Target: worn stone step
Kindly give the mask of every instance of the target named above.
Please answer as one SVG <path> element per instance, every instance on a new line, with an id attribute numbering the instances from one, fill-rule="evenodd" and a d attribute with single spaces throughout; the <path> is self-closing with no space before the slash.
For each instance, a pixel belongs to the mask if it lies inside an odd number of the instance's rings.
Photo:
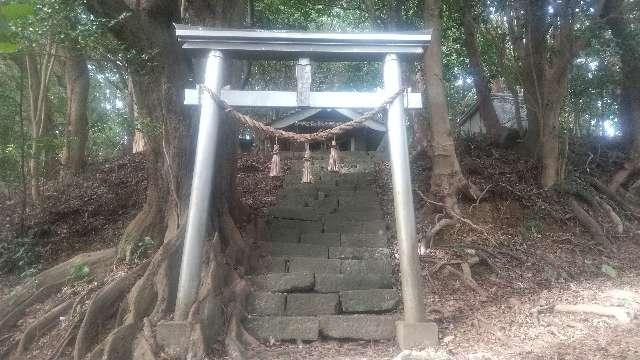
<path id="1" fill-rule="evenodd" d="M 287 272 L 286 265 L 286 261 L 287 259 L 283 257 L 271 256 L 270 258 L 266 260 L 266 264 L 265 269 L 266 267 L 267 272 L 276 273 L 282 273 Z"/>
<path id="2" fill-rule="evenodd" d="M 339 298 L 338 294 L 332 293 L 323 294 L 311 293 L 295 293 L 287 295 L 285 314 L 288 316 L 302 316 L 325 315 L 330 315 L 337 314 L 339 307 Z"/>
<path id="3" fill-rule="evenodd" d="M 289 272 L 311 272 L 317 274 L 333 273 L 337 274 L 341 272 L 342 260 L 334 259 L 327 259 L 303 257 L 292 257 L 288 262 L 288 266 Z"/>
<path id="4" fill-rule="evenodd" d="M 399 317 L 392 315 L 325 315 L 319 317 L 320 333 L 324 336 L 331 338 L 365 340 L 386 340 L 395 338 L 395 323 Z"/>
<path id="5" fill-rule="evenodd" d="M 317 340 L 319 336 L 319 318 L 311 316 L 251 316 L 246 319 L 245 324 L 247 331 L 255 337 L 262 340 L 305 340 L 310 341 Z"/>
<path id="6" fill-rule="evenodd" d="M 284 292 L 305 291 L 313 289 L 315 281 L 313 273 L 269 273 L 271 274 L 254 275 L 248 277 L 249 282 L 253 284 L 255 288 L 263 291 L 278 292 Z"/>
<path id="7" fill-rule="evenodd" d="M 341 240 L 341 235 L 338 233 L 305 233 L 301 235 L 300 242 L 304 244 L 311 244 L 329 246 L 340 246 Z"/>
<path id="8" fill-rule="evenodd" d="M 296 229 L 279 229 L 275 228 L 277 229 L 272 229 L 268 230 L 268 234 L 267 237 L 269 241 L 274 242 L 279 242 L 296 243 L 300 241 L 300 231 Z"/>
<path id="9" fill-rule="evenodd" d="M 324 228 L 324 232 L 356 233 L 385 234 L 386 232 L 386 222 L 382 220 L 366 221 L 353 221 L 345 220 L 332 214 L 325 217 Z"/>
<path id="10" fill-rule="evenodd" d="M 312 233 L 314 232 L 321 233 L 323 229 L 323 224 L 319 221 L 306 221 L 300 220 L 284 219 L 272 218 L 267 222 L 267 226 L 270 231 L 280 231 L 287 230 L 298 234 L 305 233 Z"/>
<path id="11" fill-rule="evenodd" d="M 364 234 L 346 233 L 341 234 L 340 246 L 344 247 L 359 248 L 383 248 L 388 246 L 387 242 L 386 233 L 382 234 L 379 233 L 375 234 Z"/>
<path id="12" fill-rule="evenodd" d="M 392 266 L 390 258 L 381 258 L 379 259 L 353 260 L 341 260 L 340 273 L 347 274 L 390 274 L 392 271 Z"/>
<path id="13" fill-rule="evenodd" d="M 311 244 L 292 243 L 274 242 L 271 245 L 271 250 L 272 256 L 281 257 L 311 257 L 328 259 L 328 246 Z"/>
<path id="14" fill-rule="evenodd" d="M 329 247 L 329 259 L 351 259 L 355 260 L 372 259 L 379 258 L 390 259 L 390 250 L 387 248 L 364 248 L 342 247 Z"/>
<path id="15" fill-rule="evenodd" d="M 347 273 L 345 274 L 316 274 L 314 290 L 321 293 L 328 293 L 352 290 L 359 290 L 393 288 L 391 273 L 383 274 L 373 274 L 351 273 Z"/>
<path id="16" fill-rule="evenodd" d="M 246 306 L 247 313 L 251 315 L 284 315 L 285 311 L 286 294 L 282 293 L 275 293 L 259 291 L 255 291 L 248 294 L 247 299 Z"/>
<path id="17" fill-rule="evenodd" d="M 296 220 L 315 221 L 320 221 L 320 216 L 315 209 L 308 207 L 273 207 L 267 211 L 268 216 L 273 218 L 284 219 Z"/>
<path id="18" fill-rule="evenodd" d="M 305 205 L 315 210 L 319 214 L 323 215 L 333 213 L 337 211 L 338 207 L 338 198 L 327 197 L 322 199 L 314 200 L 310 200 L 305 203 Z"/>
<path id="19" fill-rule="evenodd" d="M 347 313 L 385 312 L 393 311 L 397 308 L 400 301 L 400 297 L 398 291 L 395 289 L 370 289 L 368 290 L 359 290 L 341 291 L 339 295 L 342 312 Z"/>
<path id="20" fill-rule="evenodd" d="M 374 221 L 383 219 L 383 215 L 381 211 L 373 208 L 361 210 L 346 210 L 339 208 L 332 213 L 325 214 L 325 220 L 328 216 L 329 218 L 333 217 L 342 219 L 344 221 Z"/>

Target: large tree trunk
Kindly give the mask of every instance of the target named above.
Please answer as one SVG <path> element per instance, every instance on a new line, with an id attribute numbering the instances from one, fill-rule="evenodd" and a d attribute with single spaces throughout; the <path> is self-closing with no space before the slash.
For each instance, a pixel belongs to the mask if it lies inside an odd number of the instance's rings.
<path id="1" fill-rule="evenodd" d="M 566 71 L 560 77 L 553 80 L 550 79 L 546 81 L 544 90 L 545 100 L 543 111 L 543 133 L 541 141 L 542 149 L 542 183 L 544 187 L 549 187 L 562 180 L 565 176 L 561 170 L 560 140 L 560 118 L 563 100 L 566 94 L 568 76 Z"/>
<path id="2" fill-rule="evenodd" d="M 544 94 L 544 77 L 547 54 L 546 31 L 546 11 L 547 13 L 546 1 L 532 1 L 525 2 L 525 20 L 524 45 L 521 52 L 522 72 L 522 80 L 524 92 L 524 98 L 527 110 L 527 133 L 525 137 L 525 143 L 530 153 L 535 156 L 539 153 L 539 146 L 542 135 L 542 131 Z"/>
<path id="3" fill-rule="evenodd" d="M 433 172 L 431 176 L 431 192 L 441 195 L 447 195 L 455 192 L 457 187 L 465 183 L 457 157 L 448 114 L 448 106 L 443 81 L 440 8 L 440 0 L 424 0 L 424 22 L 426 27 L 431 29 L 431 43 L 424 55 L 423 64 L 425 88 L 425 103 L 427 111 L 433 160 Z"/>
<path id="4" fill-rule="evenodd" d="M 424 19 L 425 27 L 432 30 L 431 43 L 425 52 L 423 59 L 423 76 L 425 87 L 424 94 L 430 143 L 430 154 L 432 158 L 432 169 L 430 187 L 430 194 L 435 199 L 434 203 L 439 203 L 450 217 L 438 220 L 432 226 L 433 230 L 425 241 L 420 244 L 420 252 L 424 253 L 428 244 L 430 244 L 436 232 L 445 226 L 455 224 L 459 211 L 457 201 L 458 194 L 464 193 L 476 196 L 478 191 L 463 176 L 457 156 L 449 118 L 447 100 L 443 82 L 441 25 L 440 10 L 440 0 L 424 0 Z"/>
<path id="5" fill-rule="evenodd" d="M 628 178 L 631 174 L 640 169 L 640 64 L 637 60 L 640 56 L 640 41 L 629 20 L 625 13 L 630 14 L 634 13 L 624 11 L 625 0 L 612 0 L 607 3 L 602 14 L 616 42 L 620 55 L 621 72 L 619 113 L 622 135 L 629 150 L 627 151 L 628 157 L 623 167 L 612 176 L 609 186 L 612 191 L 616 191 Z"/>
<path id="6" fill-rule="evenodd" d="M 72 179 L 81 172 L 85 164 L 86 158 L 86 146 L 88 138 L 88 116 L 87 112 L 89 84 L 89 72 L 86 58 L 82 51 L 74 47 L 68 47 L 64 53 L 64 62 L 67 103 L 67 121 L 65 133 L 65 143 L 63 151 L 62 162 L 63 167 L 62 174 L 63 181 L 67 182 Z"/>
<path id="7" fill-rule="evenodd" d="M 479 106 L 479 112 L 481 119 L 489 137 L 492 142 L 499 142 L 503 140 L 503 135 L 506 129 L 501 125 L 492 100 L 489 81 L 483 68 L 476 36 L 476 26 L 473 15 L 474 2 L 465 2 L 462 7 L 464 36 L 464 43 L 469 61 L 469 65 L 472 75 L 475 89 Z"/>

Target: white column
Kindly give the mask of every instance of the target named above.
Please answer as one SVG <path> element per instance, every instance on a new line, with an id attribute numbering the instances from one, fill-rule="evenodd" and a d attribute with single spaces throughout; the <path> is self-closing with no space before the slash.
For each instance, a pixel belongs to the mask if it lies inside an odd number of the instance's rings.
<path id="1" fill-rule="evenodd" d="M 202 252 L 203 242 L 207 235 L 209 224 L 209 212 L 215 165 L 215 152 L 217 144 L 220 117 L 224 114 L 207 92 L 203 91 L 201 97 L 201 104 L 197 143 L 189 206 L 176 302 L 174 320 L 186 320 L 191 307 L 197 295 L 200 283 Z M 206 62 L 204 85 L 214 92 L 219 93 L 223 80 L 223 55 L 220 51 L 212 50 L 208 55 Z"/>
<path id="2" fill-rule="evenodd" d="M 415 218 L 406 130 L 405 119 L 404 94 L 396 98 L 394 102 L 389 106 L 388 113 L 387 130 L 389 146 L 397 235 L 399 246 L 400 266 L 405 322 L 416 323 L 425 321 L 424 293 L 418 265 Z M 396 54 L 387 54 L 384 61 L 384 91 L 387 96 L 391 96 L 401 88 L 401 71 L 399 59 Z"/>

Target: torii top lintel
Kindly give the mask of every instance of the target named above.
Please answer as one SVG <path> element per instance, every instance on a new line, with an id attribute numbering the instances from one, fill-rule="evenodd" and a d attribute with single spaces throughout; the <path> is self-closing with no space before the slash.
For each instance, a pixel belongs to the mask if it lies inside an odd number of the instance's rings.
<path id="1" fill-rule="evenodd" d="M 420 56 L 429 44 L 431 39 L 430 31 L 420 32 L 366 33 L 327 33 L 280 31 L 248 30 L 212 28 L 175 24 L 177 38 L 184 49 L 212 49 L 221 50 L 238 58 L 268 58 L 291 59 L 306 57 L 318 60 L 380 60 L 388 53 L 394 53 L 405 58 L 414 59 Z"/>

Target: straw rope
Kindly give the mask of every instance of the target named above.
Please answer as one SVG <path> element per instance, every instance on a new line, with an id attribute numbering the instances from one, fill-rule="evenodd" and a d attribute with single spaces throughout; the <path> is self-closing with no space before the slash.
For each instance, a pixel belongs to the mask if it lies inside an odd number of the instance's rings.
<path id="1" fill-rule="evenodd" d="M 201 91 L 206 92 L 228 115 L 252 129 L 269 135 L 275 137 L 301 143 L 305 142 L 322 141 L 326 140 L 344 133 L 360 126 L 366 121 L 372 118 L 382 111 L 394 101 L 399 96 L 407 90 L 402 88 L 388 98 L 375 108 L 365 113 L 353 120 L 335 127 L 309 134 L 301 134 L 280 130 L 267 125 L 247 115 L 243 114 L 236 110 L 205 85 L 199 85 Z"/>

